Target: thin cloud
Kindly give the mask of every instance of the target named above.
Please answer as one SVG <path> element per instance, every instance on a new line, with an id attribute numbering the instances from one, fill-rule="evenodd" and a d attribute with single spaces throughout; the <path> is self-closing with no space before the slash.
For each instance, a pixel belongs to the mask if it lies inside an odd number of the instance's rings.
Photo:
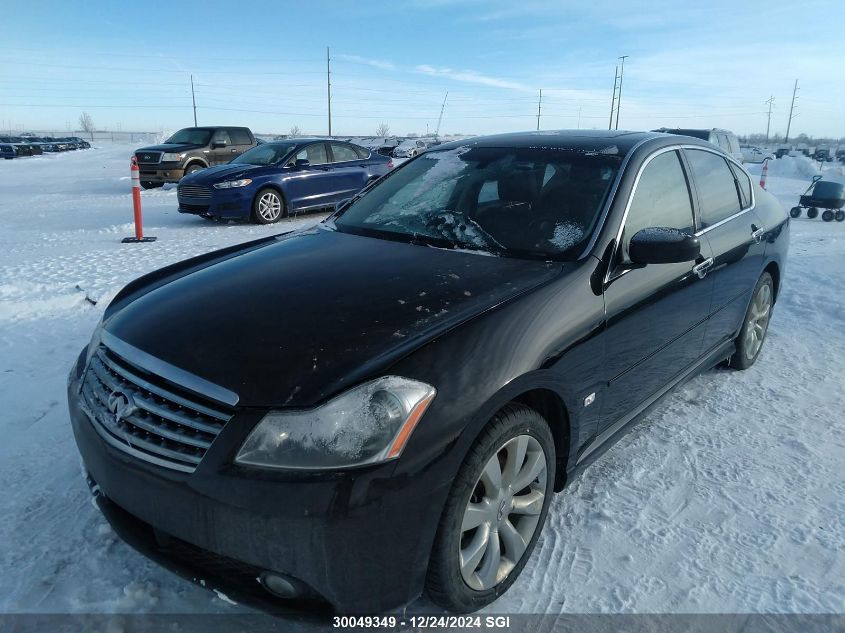
<path id="1" fill-rule="evenodd" d="M 391 62 L 387 60 L 368 58 L 356 55 L 340 54 L 336 54 L 334 59 L 349 62 L 367 65 L 384 70 L 392 70 L 397 67 Z"/>
<path id="2" fill-rule="evenodd" d="M 521 91 L 533 91 L 533 89 L 521 83 L 497 77 L 486 75 L 472 71 L 460 71 L 449 68 L 436 68 L 432 66 L 424 64 L 420 64 L 415 67 L 416 72 L 431 76 L 448 78 L 455 81 Z"/>

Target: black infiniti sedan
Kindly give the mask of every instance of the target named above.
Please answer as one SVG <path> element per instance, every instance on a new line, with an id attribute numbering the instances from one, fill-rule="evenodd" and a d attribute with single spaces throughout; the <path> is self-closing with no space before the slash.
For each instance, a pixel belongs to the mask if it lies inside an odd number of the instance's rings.
<path id="1" fill-rule="evenodd" d="M 494 136 L 446 144 L 412 159 L 343 204 L 321 224 L 196 257 L 138 278 L 116 296 L 70 374 L 68 392 L 73 429 L 99 506 L 126 541 L 173 570 L 234 596 L 273 605 L 276 598 L 319 599 L 344 612 L 377 612 L 407 603 L 423 593 L 446 609 L 469 612 L 491 602 L 515 581 L 529 558 L 546 519 L 550 498 L 617 439 L 643 412 L 682 381 L 721 362 L 742 370 L 756 362 L 781 285 L 788 244 L 788 216 L 772 196 L 755 185 L 742 166 L 706 141 L 658 133 L 565 131 Z"/>

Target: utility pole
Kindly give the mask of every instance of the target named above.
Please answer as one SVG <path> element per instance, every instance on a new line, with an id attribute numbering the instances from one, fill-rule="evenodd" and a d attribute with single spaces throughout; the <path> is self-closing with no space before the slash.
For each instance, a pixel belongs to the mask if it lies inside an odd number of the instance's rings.
<path id="1" fill-rule="evenodd" d="M 579 104 L 578 112 L 577 127 L 577 129 L 580 129 L 581 114 L 582 108 Z"/>
<path id="2" fill-rule="evenodd" d="M 330 67 L 330 54 L 329 47 L 327 47 L 326 62 L 327 60 L 327 95 L 328 117 L 328 136 L 332 137 L 331 105 L 331 83 L 330 78 L 331 74 Z"/>
<path id="3" fill-rule="evenodd" d="M 435 139 L 438 139 L 443 115 L 445 107 L 446 100 L 448 97 L 448 90 L 444 97 L 443 103 L 442 104 L 437 126 L 435 133 Z"/>
<path id="4" fill-rule="evenodd" d="M 542 89 L 539 89 L 538 109 L 537 112 L 537 124 L 536 128 L 538 132 L 540 129 L 541 107 L 542 97 Z"/>
<path id="5" fill-rule="evenodd" d="M 772 107 L 774 100 L 773 94 L 769 100 L 765 101 L 769 106 L 768 111 L 768 115 L 766 137 L 765 141 L 767 145 L 769 141 L 770 129 Z"/>
<path id="6" fill-rule="evenodd" d="M 798 80 L 796 79 L 795 81 L 790 111 L 787 130 L 785 139 L 784 144 L 788 143 L 789 136 L 791 124 L 792 119 L 798 115 L 793 115 L 794 108 L 798 87 Z"/>
<path id="7" fill-rule="evenodd" d="M 615 107 L 618 76 L 618 71 L 619 69 L 618 64 L 615 68 L 614 81 L 613 89 L 611 106 L 610 115 L 608 130 L 612 129 L 613 123 L 613 118 Z"/>
<path id="8" fill-rule="evenodd" d="M 193 78 L 192 73 L 190 76 L 192 95 L 193 112 L 194 124 L 195 128 L 197 126 L 196 105 L 195 98 Z"/>
<path id="9" fill-rule="evenodd" d="M 622 86 L 624 71 L 624 67 L 625 59 L 629 56 L 624 55 L 619 57 L 621 64 L 619 76 L 619 83 L 617 100 L 616 115 L 616 120 L 615 129 L 619 130 L 618 129 L 619 125 L 619 118 L 621 107 Z"/>

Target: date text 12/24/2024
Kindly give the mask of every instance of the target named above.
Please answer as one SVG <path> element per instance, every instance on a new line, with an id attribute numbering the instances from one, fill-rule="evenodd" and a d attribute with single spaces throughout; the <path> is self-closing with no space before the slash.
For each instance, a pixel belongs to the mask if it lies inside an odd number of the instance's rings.
<path id="1" fill-rule="evenodd" d="M 510 616 L 449 615 L 425 615 L 404 617 L 388 616 L 333 616 L 333 627 L 339 629 L 393 629 L 399 627 L 442 629 L 510 629 Z"/>

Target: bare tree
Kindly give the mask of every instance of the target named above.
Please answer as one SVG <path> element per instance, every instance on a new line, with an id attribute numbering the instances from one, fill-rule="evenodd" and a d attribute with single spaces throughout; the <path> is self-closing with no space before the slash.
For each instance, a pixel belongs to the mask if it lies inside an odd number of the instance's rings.
<path id="1" fill-rule="evenodd" d="M 289 137 L 294 138 L 301 136 L 302 132 L 299 126 L 295 125 L 290 128 Z"/>
<path id="2" fill-rule="evenodd" d="M 95 130 L 93 120 L 89 113 L 83 112 L 79 118 L 79 123 L 83 131 L 90 134 L 92 142 L 94 141 L 93 134 Z"/>
<path id="3" fill-rule="evenodd" d="M 378 126 L 376 130 L 376 137 L 387 137 L 390 132 L 390 128 L 387 123 L 382 122 Z"/>

